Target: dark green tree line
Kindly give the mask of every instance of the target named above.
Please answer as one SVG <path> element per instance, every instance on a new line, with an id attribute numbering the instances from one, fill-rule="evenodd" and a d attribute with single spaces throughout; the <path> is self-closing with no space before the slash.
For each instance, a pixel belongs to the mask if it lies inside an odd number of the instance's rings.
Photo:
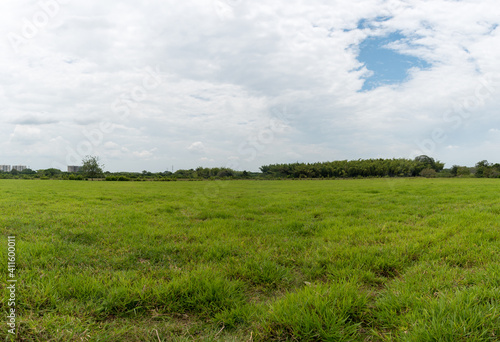
<path id="1" fill-rule="evenodd" d="M 264 174 L 272 177 L 299 178 L 341 178 L 364 177 L 409 177 L 418 176 L 423 170 L 428 169 L 438 172 L 443 169 L 444 163 L 439 162 L 428 156 L 418 156 L 414 160 L 408 159 L 385 159 L 347 160 L 327 162 L 311 163 L 275 164 L 262 166 L 260 169 Z"/>

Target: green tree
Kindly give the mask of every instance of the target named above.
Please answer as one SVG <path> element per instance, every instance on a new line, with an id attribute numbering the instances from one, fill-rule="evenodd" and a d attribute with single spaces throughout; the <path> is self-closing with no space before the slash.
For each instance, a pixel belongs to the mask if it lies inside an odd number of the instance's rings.
<path id="1" fill-rule="evenodd" d="M 481 161 L 476 163 L 475 168 L 476 166 L 476 172 L 475 176 L 480 178 L 485 177 L 485 178 L 489 177 L 490 172 L 491 170 L 489 162 L 487 160 L 483 160 Z"/>
<path id="2" fill-rule="evenodd" d="M 24 169 L 22 172 L 21 170 L 21 174 L 27 175 L 31 175 L 36 174 L 36 171 L 33 170 L 29 168 Z"/>
<path id="3" fill-rule="evenodd" d="M 100 162 L 99 157 L 95 156 L 90 156 L 90 155 L 85 157 L 82 161 L 82 165 L 83 165 L 81 169 L 82 173 L 88 178 L 97 178 L 103 175 L 103 171 L 104 165 L 100 164 Z"/>
<path id="4" fill-rule="evenodd" d="M 43 171 L 44 175 L 45 176 L 50 177 L 54 177 L 61 174 L 62 172 L 61 170 L 53 168 L 48 168 L 50 169 L 46 169 Z"/>
<path id="5" fill-rule="evenodd" d="M 469 176 L 471 173 L 470 169 L 468 167 L 462 166 L 457 168 L 457 176 L 461 176 L 461 177 L 465 176 Z"/>

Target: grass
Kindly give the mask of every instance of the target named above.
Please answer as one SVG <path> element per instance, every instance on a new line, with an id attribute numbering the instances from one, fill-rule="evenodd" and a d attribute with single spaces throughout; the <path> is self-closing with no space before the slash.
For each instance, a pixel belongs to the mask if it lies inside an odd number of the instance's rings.
<path id="1" fill-rule="evenodd" d="M 363 179 L 326 181 L 132 182 L 93 182 L 0 180 L 0 229 L 4 238 L 0 252 L 5 264 L 0 281 L 3 293 L 0 311 L 7 313 L 6 267 L 7 235 L 16 235 L 17 257 L 19 329 L 16 341 L 389 341 L 500 341 L 500 204 L 498 179 Z M 0 331 L 0 340 L 10 341 L 5 325 Z"/>

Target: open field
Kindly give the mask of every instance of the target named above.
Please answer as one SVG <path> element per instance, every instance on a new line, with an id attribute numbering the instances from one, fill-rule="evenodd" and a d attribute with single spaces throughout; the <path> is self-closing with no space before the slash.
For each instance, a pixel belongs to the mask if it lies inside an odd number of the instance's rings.
<path id="1" fill-rule="evenodd" d="M 7 235 L 16 235 L 18 287 L 19 341 L 402 341 L 500 341 L 500 181 L 492 179 L 363 179 L 359 180 L 306 181 L 150 182 L 97 182 L 0 180 L 0 228 L 2 232 L 2 312 L 6 313 Z M 0 340 L 8 340 L 6 324 L 1 323 Z"/>

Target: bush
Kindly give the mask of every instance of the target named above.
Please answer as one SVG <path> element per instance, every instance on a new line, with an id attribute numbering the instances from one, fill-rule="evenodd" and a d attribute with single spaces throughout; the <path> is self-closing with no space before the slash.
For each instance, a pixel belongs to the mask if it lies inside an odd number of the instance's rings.
<path id="1" fill-rule="evenodd" d="M 496 170 L 491 170 L 490 175 L 489 173 L 489 178 L 500 178 L 500 172 Z"/>
<path id="2" fill-rule="evenodd" d="M 423 169 L 420 173 L 420 176 L 428 178 L 435 178 L 437 175 L 436 171 L 434 169 L 426 168 L 427 169 Z"/>
<path id="3" fill-rule="evenodd" d="M 463 177 L 466 176 L 470 176 L 471 174 L 471 172 L 469 168 L 467 167 L 458 167 L 457 170 L 457 176 Z"/>

